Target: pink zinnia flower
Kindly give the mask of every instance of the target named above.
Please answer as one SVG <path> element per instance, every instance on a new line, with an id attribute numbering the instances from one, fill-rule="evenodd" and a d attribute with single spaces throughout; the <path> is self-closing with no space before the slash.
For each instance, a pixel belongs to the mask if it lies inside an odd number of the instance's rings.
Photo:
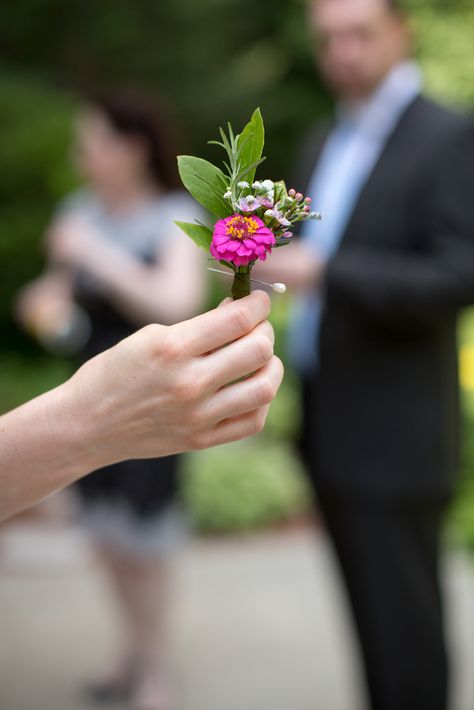
<path id="1" fill-rule="evenodd" d="M 218 260 L 223 260 L 231 262 L 237 266 L 245 266 L 258 259 L 264 261 L 276 242 L 273 232 L 266 226 L 262 220 L 255 216 L 246 216 L 235 214 L 227 218 L 220 220 L 216 223 L 210 248 L 211 254 Z"/>

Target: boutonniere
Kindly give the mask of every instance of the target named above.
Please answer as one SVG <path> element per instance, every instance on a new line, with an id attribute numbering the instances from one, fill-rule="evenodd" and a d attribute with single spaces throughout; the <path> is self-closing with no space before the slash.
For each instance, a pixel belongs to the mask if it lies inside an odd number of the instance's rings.
<path id="1" fill-rule="evenodd" d="M 221 127 L 220 132 L 221 140 L 209 142 L 223 149 L 227 156 L 222 169 L 201 158 L 183 155 L 178 157 L 179 174 L 186 189 L 216 220 L 213 229 L 200 223 L 175 222 L 199 246 L 211 255 L 221 264 L 233 272 L 232 298 L 237 299 L 250 294 L 252 268 L 258 260 L 265 261 L 273 249 L 288 245 L 291 241 L 295 225 L 299 222 L 321 218 L 320 214 L 312 209 L 311 199 L 293 189 L 287 190 L 284 181 L 255 180 L 256 169 L 263 162 L 264 126 L 261 111 L 257 109 L 241 133 L 236 135 L 229 123 L 227 134 Z"/>

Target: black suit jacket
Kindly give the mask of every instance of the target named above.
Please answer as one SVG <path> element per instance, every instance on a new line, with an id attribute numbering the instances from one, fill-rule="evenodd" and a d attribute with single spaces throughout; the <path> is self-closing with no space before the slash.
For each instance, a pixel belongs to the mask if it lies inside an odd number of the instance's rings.
<path id="1" fill-rule="evenodd" d="M 449 493 L 457 465 L 458 439 L 458 384 L 456 342 L 456 317 L 460 308 L 474 302 L 474 135 L 472 122 L 420 96 L 406 109 L 365 186 L 337 252 L 329 266 L 326 283 L 326 303 L 321 332 L 319 370 L 310 383 L 310 407 L 306 445 L 316 483 L 329 489 L 366 494 Z M 309 179 L 323 142 L 315 137 L 305 149 L 306 176 L 302 176 L 301 189 Z"/>

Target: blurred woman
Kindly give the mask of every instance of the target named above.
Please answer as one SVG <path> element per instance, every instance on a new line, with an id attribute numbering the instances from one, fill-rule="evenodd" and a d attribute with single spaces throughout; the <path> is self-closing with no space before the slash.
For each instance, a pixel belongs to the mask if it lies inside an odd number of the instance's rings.
<path id="1" fill-rule="evenodd" d="M 28 326 L 48 338 L 69 331 L 82 343 L 79 361 L 84 361 L 118 342 L 146 323 L 170 324 L 194 315 L 202 307 L 204 295 L 203 270 L 199 250 L 174 226 L 174 219 L 193 221 L 197 214 L 194 202 L 177 188 L 177 176 L 170 132 L 157 108 L 146 97 L 124 93 L 95 97 L 81 111 L 76 124 L 75 162 L 86 186 L 62 203 L 46 237 L 50 266 L 45 274 L 25 289 L 19 300 L 19 315 Z M 173 456 L 159 459 L 126 461 L 99 470 L 77 483 L 83 518 L 109 574 L 122 605 L 129 631 L 129 649 L 109 678 L 89 689 L 96 701 L 131 699 L 134 709 L 167 710 L 171 707 L 164 685 L 161 658 L 163 603 L 169 554 L 183 534 L 184 524 L 176 502 L 177 486 L 177 457 Z"/>

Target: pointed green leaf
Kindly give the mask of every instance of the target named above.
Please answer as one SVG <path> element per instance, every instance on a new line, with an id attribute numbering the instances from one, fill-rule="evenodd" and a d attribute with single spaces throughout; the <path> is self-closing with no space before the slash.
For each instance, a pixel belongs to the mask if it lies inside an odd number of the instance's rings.
<path id="1" fill-rule="evenodd" d="M 206 209 L 219 219 L 230 215 L 230 208 L 223 196 L 227 188 L 227 181 L 223 172 L 217 167 L 207 161 L 196 157 L 183 155 L 178 157 L 178 168 L 181 179 L 185 187 L 196 200 Z"/>
<path id="2" fill-rule="evenodd" d="M 261 114 L 260 109 L 256 109 L 250 121 L 244 128 L 238 139 L 240 170 L 242 176 L 250 183 L 254 181 L 256 165 L 261 159 L 264 145 L 264 126 Z"/>
<path id="3" fill-rule="evenodd" d="M 232 262 L 229 262 L 224 260 L 220 260 L 219 263 L 224 266 L 234 271 L 235 273 L 236 269 L 236 268 Z"/>
<path id="4" fill-rule="evenodd" d="M 275 203 L 278 202 L 284 198 L 287 197 L 288 194 L 285 182 L 282 180 L 275 182 L 274 193 Z"/>
<path id="5" fill-rule="evenodd" d="M 249 175 L 251 170 L 253 169 L 253 171 L 252 175 L 254 176 L 255 172 L 255 170 L 258 166 L 259 165 L 265 161 L 267 159 L 264 157 L 259 160 L 253 163 L 242 169 L 240 169 L 237 175 L 236 180 L 240 180 L 247 175 Z M 253 178 L 252 176 L 252 180 L 253 182 Z"/>
<path id="6" fill-rule="evenodd" d="M 211 229 L 200 224 L 175 221 L 175 224 L 188 236 L 192 239 L 197 246 L 203 249 L 208 253 L 212 239 L 213 232 Z"/>

